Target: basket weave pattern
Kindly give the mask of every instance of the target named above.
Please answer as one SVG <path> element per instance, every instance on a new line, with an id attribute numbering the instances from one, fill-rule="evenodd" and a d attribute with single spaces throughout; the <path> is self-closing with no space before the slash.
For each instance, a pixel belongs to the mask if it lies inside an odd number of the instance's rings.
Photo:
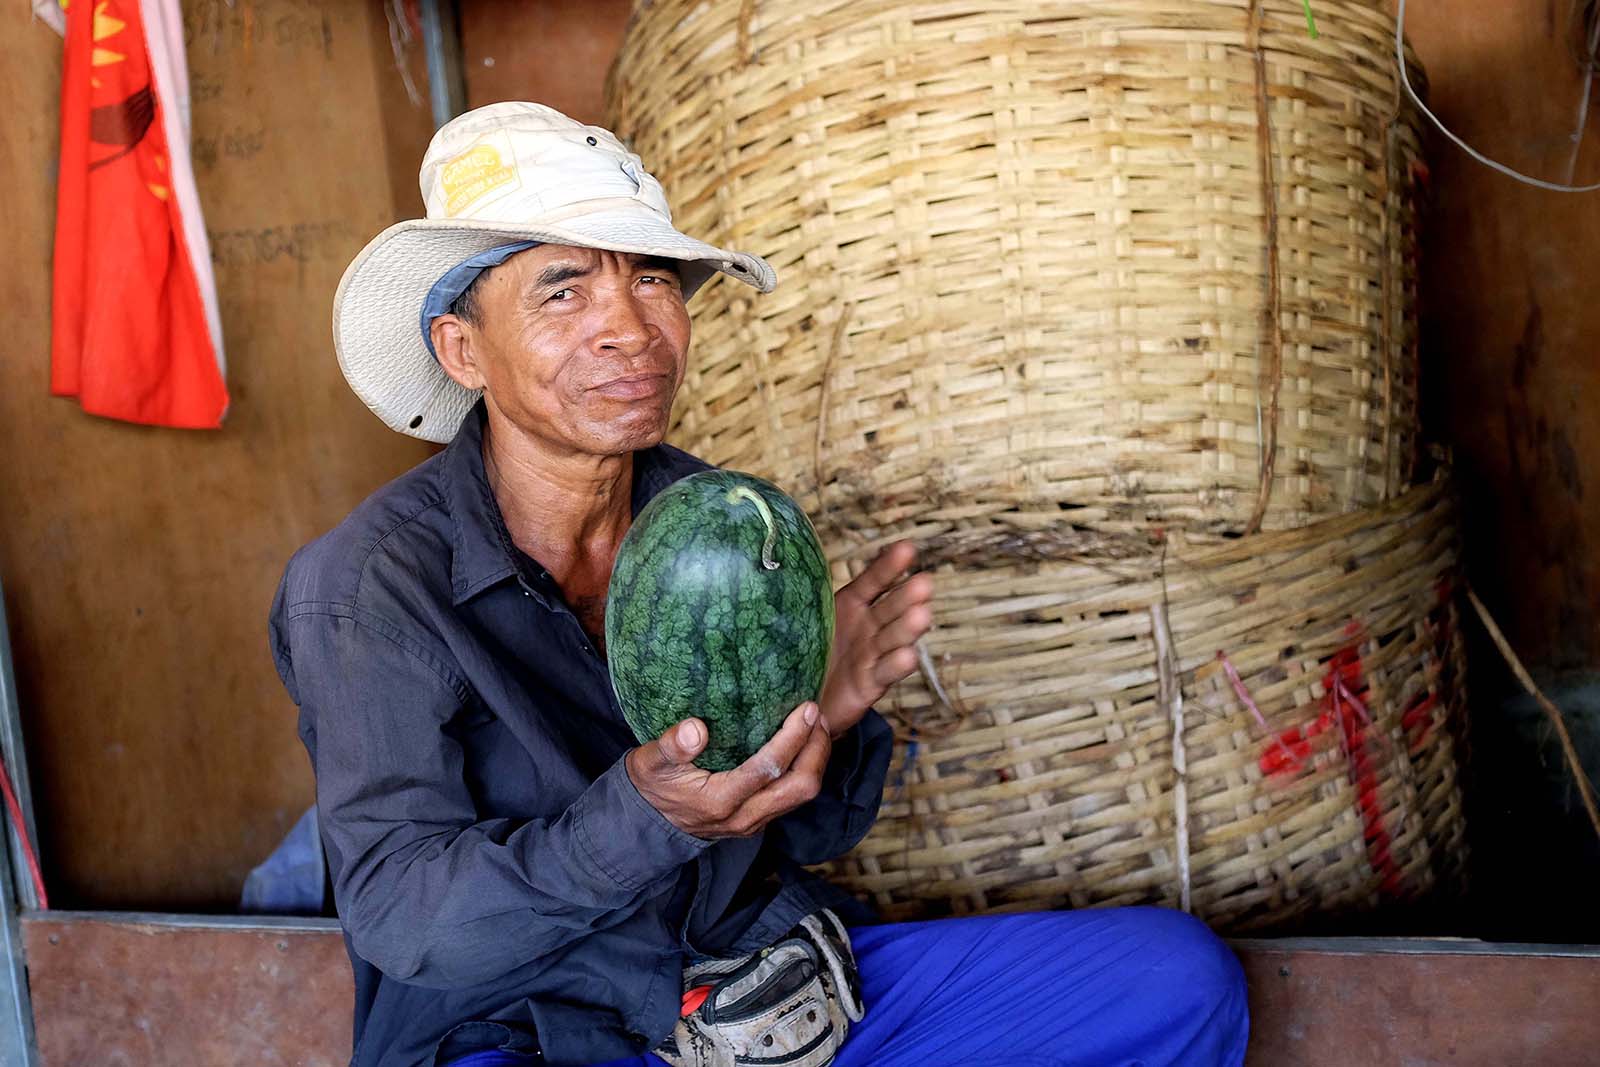
<path id="1" fill-rule="evenodd" d="M 1463 829 L 1453 726 L 1464 715 L 1463 654 L 1450 587 L 1456 560 L 1452 511 L 1441 488 L 1423 487 L 1376 509 L 1305 528 L 1198 547 L 1176 537 L 1163 554 L 1108 563 L 1064 562 L 942 570 L 931 652 L 947 707 L 916 677 L 898 687 L 884 709 L 901 737 L 878 825 L 864 844 L 829 870 L 834 880 L 868 896 L 889 919 L 1048 907 L 1181 902 L 1177 806 L 1185 806 L 1194 912 L 1224 929 L 1283 927 L 1308 914 L 1344 912 L 1421 896 L 1460 873 Z M 1175 796 L 1173 709 L 1160 692 L 1155 620 L 1163 612 L 1180 673 L 1187 797 Z M 1228 677 L 1230 667 L 1262 718 L 1258 721 Z"/>
<path id="2" fill-rule="evenodd" d="M 768 476 L 798 495 L 825 535 L 955 537 L 981 547 L 1045 536 L 1066 517 L 1080 530 L 1127 531 L 1152 521 L 1226 531 L 1285 527 L 1383 501 L 1410 484 L 1416 428 L 1412 174 L 1419 143 L 1412 110 L 1400 108 L 1385 10 L 1374 0 L 1318 0 L 1319 39 L 1310 39 L 1299 0 L 1126 0 L 1114 3 L 788 2 L 656 0 L 637 11 L 608 88 L 613 123 L 665 182 L 685 231 L 770 256 L 786 284 L 764 298 L 719 281 L 697 299 L 695 353 L 673 439 L 716 462 Z"/>

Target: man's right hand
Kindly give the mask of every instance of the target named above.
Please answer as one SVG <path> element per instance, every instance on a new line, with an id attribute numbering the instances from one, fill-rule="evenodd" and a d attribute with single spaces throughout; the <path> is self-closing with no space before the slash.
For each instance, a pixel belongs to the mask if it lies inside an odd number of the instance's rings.
<path id="1" fill-rule="evenodd" d="M 709 740 L 705 723 L 695 718 L 683 720 L 649 743 L 630 750 L 625 759 L 627 773 L 642 796 L 677 828 L 702 839 L 749 836 L 816 797 L 831 750 L 831 738 L 815 703 L 807 702 L 794 709 L 771 740 L 736 769 L 716 774 L 692 764 Z"/>

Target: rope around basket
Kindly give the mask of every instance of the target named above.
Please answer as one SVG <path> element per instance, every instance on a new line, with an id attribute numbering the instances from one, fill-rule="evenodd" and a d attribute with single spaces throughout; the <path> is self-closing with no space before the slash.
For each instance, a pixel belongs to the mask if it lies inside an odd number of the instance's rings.
<path id="1" fill-rule="evenodd" d="M 823 365 L 819 386 L 813 458 L 813 475 L 816 491 L 818 508 L 824 523 L 828 523 L 830 516 L 825 493 L 822 457 L 828 426 L 828 416 L 832 395 L 832 379 L 835 366 L 844 342 L 854 305 L 847 302 L 841 307 L 834 329 L 827 356 Z"/>
<path id="2" fill-rule="evenodd" d="M 1391 450 L 1393 433 L 1394 361 L 1395 274 L 1394 257 L 1390 252 L 1390 243 L 1393 238 L 1391 214 L 1386 211 L 1380 223 L 1382 246 L 1384 250 L 1381 268 L 1380 343 L 1382 347 L 1383 395 L 1384 495 L 1386 499 L 1394 494 L 1394 460 Z M 1396 145 L 1402 113 L 1402 98 L 1397 80 L 1393 93 L 1393 106 L 1383 124 L 1383 151 L 1380 178 L 1380 197 L 1388 204 L 1392 191 Z"/>
<path id="3" fill-rule="evenodd" d="M 925 639 L 919 639 L 915 646 L 919 670 L 935 699 L 942 708 L 950 713 L 950 718 L 939 726 L 921 727 L 906 723 L 914 736 L 929 740 L 936 740 L 956 733 L 965 723 L 971 712 L 967 706 L 957 698 L 952 698 L 941 682 L 930 653 L 927 649 Z M 904 723 L 905 719 L 897 714 L 897 719 Z"/>
<path id="4" fill-rule="evenodd" d="M 755 58 L 750 27 L 754 12 L 756 0 L 742 0 L 737 18 L 736 33 L 737 54 L 741 68 L 748 66 Z"/>
<path id="5" fill-rule="evenodd" d="M 1160 698 L 1172 723 L 1172 746 L 1171 761 L 1175 777 L 1174 792 L 1175 840 L 1180 887 L 1180 908 L 1186 913 L 1191 912 L 1191 869 L 1188 810 L 1188 772 L 1184 739 L 1184 710 L 1182 690 L 1179 681 L 1180 668 L 1174 651 L 1164 594 L 1163 599 L 1151 605 L 1149 609 L 1156 648 Z M 1165 581 L 1163 565 L 1163 586 Z"/>
<path id="6" fill-rule="evenodd" d="M 1257 135 L 1267 259 L 1265 314 L 1269 347 L 1270 402 L 1264 430 L 1265 440 L 1260 461 L 1260 483 L 1255 507 L 1244 531 L 1246 535 L 1259 532 L 1271 497 L 1276 459 L 1283 365 L 1283 348 L 1277 198 L 1265 52 L 1261 40 L 1263 12 L 1261 0 L 1251 0 L 1247 45 L 1254 57 Z"/>

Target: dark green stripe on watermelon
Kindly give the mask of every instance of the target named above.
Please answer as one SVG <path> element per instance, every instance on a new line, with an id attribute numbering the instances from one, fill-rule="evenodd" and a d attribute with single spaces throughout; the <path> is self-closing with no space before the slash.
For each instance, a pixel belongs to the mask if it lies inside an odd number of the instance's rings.
<path id="1" fill-rule="evenodd" d="M 738 472 L 708 471 L 685 477 L 656 496 L 638 516 L 619 549 L 610 582 L 606 624 L 608 658 L 613 683 L 623 714 L 641 743 L 653 740 L 676 722 L 696 716 L 707 724 L 710 742 L 695 763 L 713 772 L 733 769 L 767 742 L 794 706 L 819 697 L 833 636 L 834 608 L 829 571 L 814 529 L 794 501 L 770 483 Z M 759 494 L 773 522 L 768 569 L 762 559 L 770 538 L 767 518 L 747 494 Z"/>

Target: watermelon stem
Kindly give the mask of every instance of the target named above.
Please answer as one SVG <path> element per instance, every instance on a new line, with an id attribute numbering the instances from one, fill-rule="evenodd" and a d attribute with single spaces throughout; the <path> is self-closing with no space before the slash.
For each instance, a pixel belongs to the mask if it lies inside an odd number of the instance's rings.
<path id="1" fill-rule="evenodd" d="M 767 570 L 779 570 L 779 565 L 771 555 L 776 542 L 777 530 L 775 521 L 769 506 L 759 493 L 746 486 L 740 485 L 729 491 L 728 496 L 729 503 L 736 503 L 742 500 L 748 500 L 756 505 L 766 526 L 767 532 L 762 548 L 762 565 Z"/>

